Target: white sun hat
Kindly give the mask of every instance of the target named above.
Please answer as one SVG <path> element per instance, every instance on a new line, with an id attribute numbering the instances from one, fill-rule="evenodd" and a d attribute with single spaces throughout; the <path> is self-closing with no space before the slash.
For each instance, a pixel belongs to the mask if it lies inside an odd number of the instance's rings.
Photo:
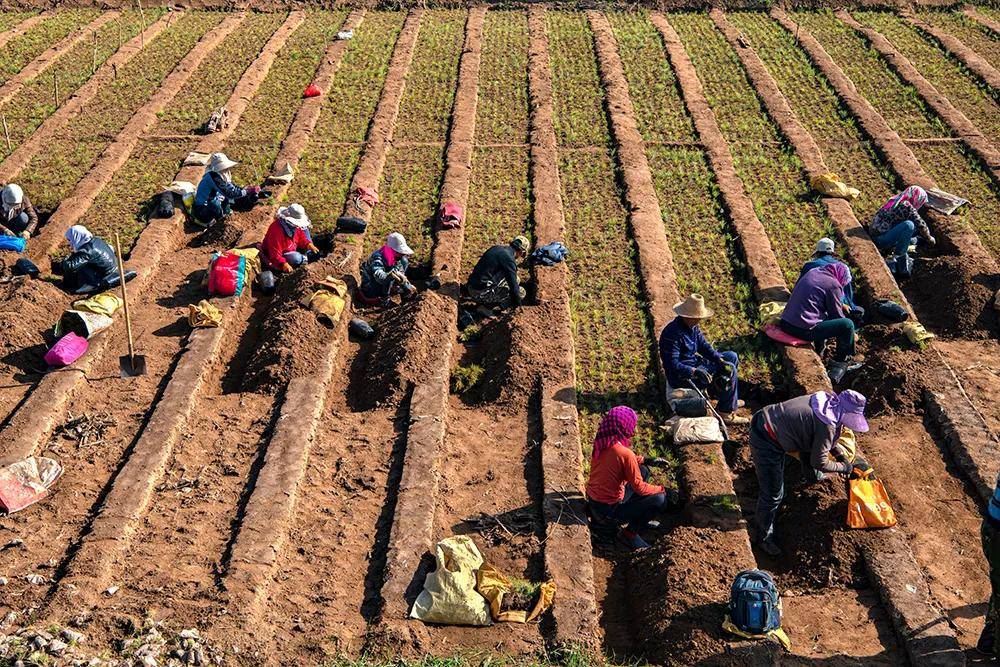
<path id="1" fill-rule="evenodd" d="M 304 229 L 311 226 L 311 222 L 306 213 L 303 206 L 297 203 L 295 203 L 286 207 L 280 208 L 277 214 L 280 219 L 295 227 Z"/>
<path id="2" fill-rule="evenodd" d="M 409 247 L 404 237 L 401 233 L 395 232 L 390 234 L 389 234 L 386 240 L 386 245 L 397 253 L 404 255 L 413 255 L 414 251 Z"/>

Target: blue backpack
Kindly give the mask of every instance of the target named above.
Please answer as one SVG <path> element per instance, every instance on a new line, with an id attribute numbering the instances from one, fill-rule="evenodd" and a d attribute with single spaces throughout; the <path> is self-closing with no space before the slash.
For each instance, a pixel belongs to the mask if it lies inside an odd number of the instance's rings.
<path id="1" fill-rule="evenodd" d="M 772 576 L 763 570 L 749 569 L 741 572 L 736 576 L 732 585 L 729 606 L 729 614 L 732 624 L 742 632 L 751 635 L 764 635 L 781 627 L 781 605 L 778 591 Z"/>
<path id="2" fill-rule="evenodd" d="M 555 241 L 536 249 L 531 255 L 532 263 L 539 264 L 550 267 L 562 262 L 567 258 L 569 251 L 565 245 L 559 241 Z"/>

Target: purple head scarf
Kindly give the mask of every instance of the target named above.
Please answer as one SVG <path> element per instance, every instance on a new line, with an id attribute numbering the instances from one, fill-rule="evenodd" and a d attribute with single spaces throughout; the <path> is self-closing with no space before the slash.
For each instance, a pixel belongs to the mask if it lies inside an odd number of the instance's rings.
<path id="1" fill-rule="evenodd" d="M 869 426 L 864 414 L 867 400 L 865 396 L 853 390 L 845 390 L 838 394 L 823 391 L 813 394 L 810 399 L 810 405 L 815 415 L 824 423 L 831 426 L 844 425 L 856 432 L 868 432 Z"/>
<path id="2" fill-rule="evenodd" d="M 840 286 L 845 287 L 851 282 L 852 278 L 850 270 L 846 265 L 841 262 L 834 262 L 818 268 L 834 276 Z"/>
<path id="3" fill-rule="evenodd" d="M 631 447 L 631 438 L 637 428 L 638 416 L 634 410 L 626 406 L 617 406 L 604 415 L 599 425 L 593 448 L 592 460 L 596 461 L 604 451 L 619 442 L 626 447 Z"/>

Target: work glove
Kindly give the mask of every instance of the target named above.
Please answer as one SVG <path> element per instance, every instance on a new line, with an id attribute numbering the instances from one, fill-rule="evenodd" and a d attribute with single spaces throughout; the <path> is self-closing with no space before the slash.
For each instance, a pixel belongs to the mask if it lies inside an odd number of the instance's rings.
<path id="1" fill-rule="evenodd" d="M 405 275 L 397 271 L 392 271 L 389 275 L 392 280 L 402 285 L 406 282 Z"/>
<path id="2" fill-rule="evenodd" d="M 667 460 L 663 458 L 659 457 L 653 458 L 644 458 L 643 464 L 650 467 L 663 468 L 668 466 L 669 464 Z"/>
<path id="3" fill-rule="evenodd" d="M 692 377 L 696 384 L 702 385 L 706 385 L 710 384 L 712 380 L 712 376 L 706 369 L 699 367 L 694 370 Z"/>
<path id="4" fill-rule="evenodd" d="M 293 268 L 291 264 L 287 262 L 284 263 L 280 265 L 280 270 L 285 273 L 292 273 L 294 269 Z"/>
<path id="5" fill-rule="evenodd" d="M 854 464 L 850 477 L 852 479 L 857 479 L 863 477 L 861 476 L 872 471 L 872 467 L 865 461 L 859 458 Z"/>
<path id="6" fill-rule="evenodd" d="M 20 235 L 21 238 L 26 240 L 30 239 L 31 233 L 32 232 L 27 231 L 23 231 Z"/>

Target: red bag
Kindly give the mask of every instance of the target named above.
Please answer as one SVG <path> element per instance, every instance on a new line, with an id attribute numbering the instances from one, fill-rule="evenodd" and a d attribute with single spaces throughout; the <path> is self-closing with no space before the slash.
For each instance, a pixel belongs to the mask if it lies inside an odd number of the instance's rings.
<path id="1" fill-rule="evenodd" d="M 367 205 L 370 208 L 374 208 L 379 202 L 378 195 L 374 189 L 360 186 L 355 190 L 355 197 L 360 201 Z"/>
<path id="2" fill-rule="evenodd" d="M 87 352 L 89 345 L 87 339 L 74 333 L 70 332 L 57 341 L 44 357 L 45 362 L 51 367 L 64 367 L 73 363 Z"/>
<path id="3" fill-rule="evenodd" d="M 314 84 L 310 84 L 303 92 L 303 97 L 309 98 L 319 96 L 323 93 L 322 92 L 319 87 Z"/>
<path id="4" fill-rule="evenodd" d="M 441 207 L 439 213 L 439 223 L 442 229 L 453 229 L 459 227 L 463 218 L 463 213 L 462 209 L 457 203 L 451 202 L 444 202 Z"/>
<path id="5" fill-rule="evenodd" d="M 220 296 L 237 296 L 241 294 L 246 283 L 246 257 L 233 253 L 227 252 L 219 255 L 211 262 L 209 269 L 208 289 L 210 294 Z"/>

